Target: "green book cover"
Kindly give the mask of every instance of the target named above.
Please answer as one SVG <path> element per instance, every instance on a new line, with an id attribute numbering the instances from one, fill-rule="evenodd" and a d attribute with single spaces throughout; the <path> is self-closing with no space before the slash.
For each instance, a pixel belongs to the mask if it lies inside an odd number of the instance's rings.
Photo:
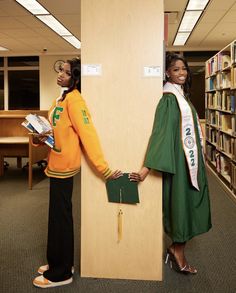
<path id="1" fill-rule="evenodd" d="M 106 183 L 106 187 L 107 191 L 108 199 L 109 202 L 122 203 L 134 204 L 139 203 L 138 183 L 130 180 L 128 177 L 128 173 L 124 173 L 123 176 L 113 180 L 108 180 Z"/>

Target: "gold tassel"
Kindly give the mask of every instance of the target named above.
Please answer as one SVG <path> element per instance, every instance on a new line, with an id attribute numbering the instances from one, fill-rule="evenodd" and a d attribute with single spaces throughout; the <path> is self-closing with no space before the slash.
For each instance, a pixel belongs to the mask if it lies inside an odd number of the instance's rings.
<path id="1" fill-rule="evenodd" d="M 118 241 L 119 243 L 122 239 L 122 217 L 123 213 L 121 209 L 119 209 L 118 216 Z"/>

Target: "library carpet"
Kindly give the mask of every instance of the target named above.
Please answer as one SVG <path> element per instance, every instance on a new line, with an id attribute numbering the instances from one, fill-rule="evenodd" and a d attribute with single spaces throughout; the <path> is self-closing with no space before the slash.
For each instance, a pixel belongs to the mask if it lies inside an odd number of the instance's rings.
<path id="1" fill-rule="evenodd" d="M 72 293 L 76 292 L 83 293 L 155 293 L 159 292 L 204 293 L 236 293 L 236 235 L 235 231 L 236 217 L 236 202 L 229 197 L 211 172 L 208 174 L 211 198 L 213 228 L 207 233 L 194 238 L 187 244 L 186 253 L 190 262 L 198 268 L 198 274 L 194 276 L 188 276 L 177 273 L 163 264 L 163 282 L 149 281 L 83 278 L 79 277 L 80 223 L 80 201 L 79 197 L 80 175 L 75 176 L 73 200 L 75 232 L 75 279 L 72 284 L 61 287 L 48 289 L 51 293 L 55 292 L 62 293 Z M 33 190 L 27 190 L 27 173 L 14 167 L 13 159 L 9 168 L 0 179 L 0 277 L 0 292 L 9 293 L 25 293 L 38 292 L 42 289 L 35 288 L 32 284 L 32 279 L 37 275 L 36 271 L 39 265 L 45 264 L 46 241 L 48 202 L 48 179 L 43 176 L 41 170 L 34 168 L 34 177 L 36 181 Z M 165 235 L 164 242 L 164 249 L 170 244 L 170 240 Z"/>

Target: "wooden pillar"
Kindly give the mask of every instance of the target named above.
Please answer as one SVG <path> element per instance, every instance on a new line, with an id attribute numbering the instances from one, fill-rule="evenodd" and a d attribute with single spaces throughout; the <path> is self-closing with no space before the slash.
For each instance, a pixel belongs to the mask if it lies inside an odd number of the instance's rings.
<path id="1" fill-rule="evenodd" d="M 81 35 L 82 45 L 81 52 L 82 66 L 88 71 L 94 68 L 85 65 L 99 65 L 91 76 L 82 75 L 82 94 L 86 101 L 89 108 L 101 142 L 105 156 L 112 169 L 120 169 L 125 172 L 138 171 L 142 165 L 151 131 L 156 106 L 162 94 L 163 38 L 164 19 L 163 1 L 157 0 L 99 0 L 81 0 Z M 162 187 L 161 176 L 157 174 L 151 174 L 144 182 L 139 185 L 140 202 L 137 206 L 123 205 L 123 237 L 121 242 L 117 243 L 117 221 L 118 205 L 107 201 L 105 185 L 83 159 L 82 165 L 81 216 L 81 276 L 87 277 L 162 280 Z M 144 66 L 151 70 L 153 65 L 156 76 L 152 77 L 144 76 Z"/>

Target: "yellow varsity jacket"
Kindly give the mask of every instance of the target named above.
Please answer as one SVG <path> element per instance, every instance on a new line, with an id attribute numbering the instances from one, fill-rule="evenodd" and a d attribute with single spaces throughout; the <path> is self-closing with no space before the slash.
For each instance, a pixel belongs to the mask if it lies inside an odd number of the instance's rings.
<path id="1" fill-rule="evenodd" d="M 62 101 L 56 100 L 49 111 L 49 120 L 52 126 L 55 143 L 54 148 L 49 151 L 48 164 L 45 170 L 46 175 L 50 177 L 63 178 L 71 177 L 72 176 L 79 172 L 81 164 L 81 144 L 89 159 L 100 174 L 101 173 L 106 179 L 112 174 L 107 163 L 104 158 L 103 154 L 97 134 L 91 119 L 91 117 L 84 100 L 77 89 L 76 89 L 66 95 L 66 98 Z"/>

